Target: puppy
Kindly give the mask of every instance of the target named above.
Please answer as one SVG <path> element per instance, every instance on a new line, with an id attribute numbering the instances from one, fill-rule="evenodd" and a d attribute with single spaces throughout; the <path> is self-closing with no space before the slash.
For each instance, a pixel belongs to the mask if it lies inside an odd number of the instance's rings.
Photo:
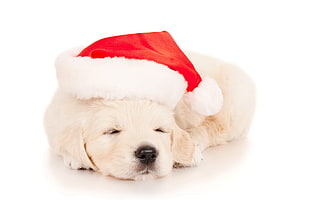
<path id="1" fill-rule="evenodd" d="M 86 100 L 76 99 L 60 89 L 57 90 L 45 114 L 44 124 L 50 145 L 55 152 L 63 157 L 65 165 L 73 169 L 92 169 L 106 175 L 122 179 L 139 180 L 162 177 L 168 175 L 174 166 L 195 166 L 202 160 L 201 152 L 208 147 L 226 143 L 234 139 L 245 137 L 250 127 L 255 107 L 255 88 L 251 79 L 241 70 L 236 66 L 208 57 L 190 52 L 186 54 L 202 77 L 210 77 L 216 80 L 223 93 L 224 101 L 221 111 L 215 115 L 205 117 L 193 111 L 181 100 L 173 111 L 165 106 L 148 100 L 134 99 L 126 99 L 114 101 L 97 98 Z"/>

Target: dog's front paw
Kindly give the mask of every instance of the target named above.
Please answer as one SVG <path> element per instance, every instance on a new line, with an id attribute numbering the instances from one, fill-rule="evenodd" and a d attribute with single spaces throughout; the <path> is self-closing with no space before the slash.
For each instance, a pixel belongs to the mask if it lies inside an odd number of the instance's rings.
<path id="1" fill-rule="evenodd" d="M 188 163 L 184 164 L 186 163 L 181 163 L 175 162 L 173 167 L 176 168 L 185 167 L 189 167 L 198 166 L 201 162 L 203 160 L 203 156 L 201 151 L 199 147 L 197 146 L 195 146 L 195 149 L 192 156 L 192 160 Z"/>
<path id="2" fill-rule="evenodd" d="M 65 166 L 69 168 L 77 170 L 80 169 L 86 169 L 81 162 L 76 160 L 69 156 L 64 156 L 63 158 Z"/>
<path id="3" fill-rule="evenodd" d="M 193 154 L 193 158 L 190 164 L 190 166 L 198 166 L 201 162 L 203 160 L 203 156 L 201 151 L 199 147 L 197 146 L 196 145 L 195 150 Z"/>

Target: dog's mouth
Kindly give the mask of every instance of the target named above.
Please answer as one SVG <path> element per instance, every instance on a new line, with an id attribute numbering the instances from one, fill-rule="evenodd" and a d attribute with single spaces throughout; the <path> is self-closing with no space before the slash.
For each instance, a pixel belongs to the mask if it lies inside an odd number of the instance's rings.
<path id="1" fill-rule="evenodd" d="M 137 172 L 138 174 L 142 175 L 151 174 L 149 173 L 154 173 L 154 171 L 149 169 L 150 168 L 146 168 L 143 170 L 141 170 Z"/>
<path id="2" fill-rule="evenodd" d="M 135 175 L 134 180 L 144 180 L 153 179 L 158 177 L 158 174 L 155 168 L 154 170 L 154 167 L 150 167 L 150 166 L 142 168 L 140 165 L 136 171 L 136 177 Z"/>

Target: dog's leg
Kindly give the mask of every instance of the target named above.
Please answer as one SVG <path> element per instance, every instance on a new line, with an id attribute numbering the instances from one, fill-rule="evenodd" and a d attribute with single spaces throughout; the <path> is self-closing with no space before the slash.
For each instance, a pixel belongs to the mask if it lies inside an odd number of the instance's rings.
<path id="1" fill-rule="evenodd" d="M 206 128 L 207 127 L 201 126 L 200 127 L 192 128 L 186 130 L 189 134 L 192 139 L 201 152 L 205 150 L 205 149 L 211 145 L 211 141 Z"/>

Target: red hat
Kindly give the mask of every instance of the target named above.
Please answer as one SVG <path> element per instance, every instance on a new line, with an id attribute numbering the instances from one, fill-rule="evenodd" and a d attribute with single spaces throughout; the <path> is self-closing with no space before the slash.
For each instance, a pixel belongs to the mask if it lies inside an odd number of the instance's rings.
<path id="1" fill-rule="evenodd" d="M 56 59 L 56 66 L 58 81 L 61 88 L 65 91 L 81 99 L 86 99 L 96 97 L 101 97 L 105 99 L 117 100 L 125 98 L 139 98 L 153 100 L 165 105 L 173 109 L 184 95 L 185 102 L 195 111 L 203 115 L 211 115 L 216 113 L 220 110 L 223 100 L 222 94 L 215 80 L 208 78 L 202 79 L 191 62 L 181 50 L 168 32 L 164 31 L 163 32 L 141 33 L 117 36 L 105 38 L 97 41 L 82 50 L 78 49 L 64 52 Z"/>

